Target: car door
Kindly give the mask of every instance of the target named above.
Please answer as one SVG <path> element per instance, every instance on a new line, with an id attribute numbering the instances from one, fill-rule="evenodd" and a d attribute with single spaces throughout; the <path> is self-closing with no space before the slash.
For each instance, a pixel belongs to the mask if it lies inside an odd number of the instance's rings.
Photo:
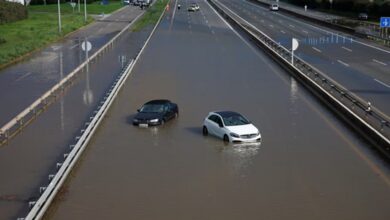
<path id="1" fill-rule="evenodd" d="M 210 115 L 207 120 L 207 122 L 206 126 L 210 134 L 214 135 L 218 135 L 216 133 L 217 126 L 218 128 L 217 120 L 217 116 L 215 115 Z"/>
<path id="2" fill-rule="evenodd" d="M 225 134 L 224 127 L 222 120 L 220 116 L 217 116 L 216 121 L 216 126 L 215 135 L 219 137 L 223 138 L 224 134 Z"/>

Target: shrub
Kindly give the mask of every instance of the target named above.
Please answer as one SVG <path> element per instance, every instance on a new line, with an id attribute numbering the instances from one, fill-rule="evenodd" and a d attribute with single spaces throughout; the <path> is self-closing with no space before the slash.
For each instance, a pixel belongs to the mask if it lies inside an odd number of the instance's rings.
<path id="1" fill-rule="evenodd" d="M 25 19 L 28 17 L 28 13 L 26 7 L 23 5 L 19 3 L 9 2 L 4 1 L 6 0 L 0 0 L 0 24 L 2 24 L 16 21 Z"/>
<path id="2" fill-rule="evenodd" d="M 5 39 L 0 37 L 0 44 L 6 43 L 6 40 Z"/>

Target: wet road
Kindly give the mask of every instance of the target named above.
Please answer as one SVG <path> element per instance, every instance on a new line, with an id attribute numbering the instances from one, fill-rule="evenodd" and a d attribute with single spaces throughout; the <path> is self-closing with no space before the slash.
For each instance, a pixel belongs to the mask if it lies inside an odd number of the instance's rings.
<path id="1" fill-rule="evenodd" d="M 81 43 L 86 39 L 91 42 L 92 48 L 90 52 L 90 56 L 110 40 L 134 19 L 142 11 L 137 7 L 126 7 L 113 14 L 95 22 L 76 32 L 71 34 L 63 40 L 51 45 L 46 48 L 31 55 L 21 62 L 4 69 L 0 71 L 0 103 L 8 103 L 1 106 L 0 113 L 0 128 L 26 108 L 58 82 L 83 62 L 85 61 L 85 53 L 81 48 Z M 59 68 L 61 61 L 63 68 L 61 74 Z"/>
<path id="2" fill-rule="evenodd" d="M 98 59 L 94 60 L 89 66 L 89 72 L 82 72 L 73 84 L 57 102 L 53 104 L 32 123 L 6 145 L 3 145 L 0 150 L 0 219 L 14 219 L 25 216 L 28 210 L 28 202 L 36 199 L 39 195 L 39 187 L 48 185 L 48 175 L 56 172 L 56 162 L 63 162 L 63 153 L 69 153 L 69 145 L 76 142 L 75 137 L 80 135 L 81 129 L 85 128 L 84 125 L 93 114 L 103 97 L 110 87 L 122 69 L 122 65 L 124 65 L 136 56 L 152 28 L 148 28 L 140 32 L 127 32 L 122 35 L 115 44 Z M 125 57 L 124 63 L 120 62 L 119 56 Z M 57 77 L 61 78 L 61 70 L 59 68 Z"/>
<path id="3" fill-rule="evenodd" d="M 313 25 L 287 15 L 281 12 L 271 12 L 269 9 L 244 0 L 218 0 L 241 17 L 256 27 L 264 33 L 287 48 L 291 48 L 291 38 L 296 38 L 300 41 L 300 45 L 295 54 L 335 80 L 353 93 L 372 103 L 376 107 L 390 117 L 390 75 L 390 50 L 363 40 L 352 39 L 349 35 L 339 33 L 333 30 L 319 26 Z"/>
<path id="4" fill-rule="evenodd" d="M 341 123 L 310 94 L 263 53 L 238 37 L 216 14 L 205 1 L 197 1 L 202 9 L 198 12 L 189 13 L 185 10 L 176 11 L 170 10 L 163 20 L 128 80 L 71 178 L 51 210 L 48 219 L 197 219 L 321 219 L 388 220 L 390 215 L 390 173 L 387 166 L 368 150 L 369 146 Z M 211 110 L 233 110 L 243 113 L 260 129 L 263 137 L 263 144 L 241 146 L 225 145 L 217 138 L 201 136 L 201 125 L 205 116 Z M 168 98 L 180 105 L 180 117 L 160 127 L 143 129 L 131 126 L 131 119 L 136 111 L 145 101 L 157 98 Z M 189 1 L 179 1 L 183 8 L 187 7 Z"/>

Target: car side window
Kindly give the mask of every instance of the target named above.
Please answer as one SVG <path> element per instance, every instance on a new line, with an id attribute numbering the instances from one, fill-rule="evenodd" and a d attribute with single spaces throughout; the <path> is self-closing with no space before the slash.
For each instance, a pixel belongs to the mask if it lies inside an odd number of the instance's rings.
<path id="1" fill-rule="evenodd" d="M 211 117 L 210 115 L 208 119 L 216 123 L 217 123 L 217 116 L 215 115 L 211 115 Z"/>
<path id="2" fill-rule="evenodd" d="M 223 124 L 221 118 L 217 116 L 216 117 L 216 122 L 221 128 Z"/>

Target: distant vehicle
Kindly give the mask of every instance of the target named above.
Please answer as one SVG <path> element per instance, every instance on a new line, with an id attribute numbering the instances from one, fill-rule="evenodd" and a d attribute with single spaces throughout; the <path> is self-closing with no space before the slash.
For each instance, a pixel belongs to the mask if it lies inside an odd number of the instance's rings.
<path id="1" fill-rule="evenodd" d="M 278 11 L 279 9 L 279 8 L 278 4 L 271 4 L 270 6 L 270 10 L 273 11 Z"/>
<path id="2" fill-rule="evenodd" d="M 151 0 L 136 0 L 138 1 L 140 6 L 149 7 L 152 2 Z"/>
<path id="3" fill-rule="evenodd" d="M 241 142 L 256 142 L 261 141 L 261 135 L 256 127 L 248 121 L 245 117 L 238 113 L 230 111 L 220 111 L 216 112 L 210 112 L 204 121 L 202 131 L 205 136 L 210 134 L 223 139 L 226 142 L 240 143 Z"/>
<path id="4" fill-rule="evenodd" d="M 188 7 L 188 11 L 191 11 L 196 12 L 194 11 L 199 11 L 200 9 L 199 5 L 195 4 L 197 3 L 193 3 Z"/>
<path id="5" fill-rule="evenodd" d="M 138 108 L 138 112 L 133 119 L 133 125 L 136 125 L 141 127 L 145 127 L 164 124 L 167 121 L 174 118 L 178 117 L 179 111 L 177 104 L 170 102 L 172 101 L 166 100 L 153 100 L 146 103 L 139 109 Z"/>
<path id="6" fill-rule="evenodd" d="M 361 20 L 368 20 L 368 14 L 366 13 L 359 13 L 358 15 L 358 19 Z"/>
<path id="7" fill-rule="evenodd" d="M 123 3 L 125 5 L 130 5 L 130 0 L 124 0 Z"/>

